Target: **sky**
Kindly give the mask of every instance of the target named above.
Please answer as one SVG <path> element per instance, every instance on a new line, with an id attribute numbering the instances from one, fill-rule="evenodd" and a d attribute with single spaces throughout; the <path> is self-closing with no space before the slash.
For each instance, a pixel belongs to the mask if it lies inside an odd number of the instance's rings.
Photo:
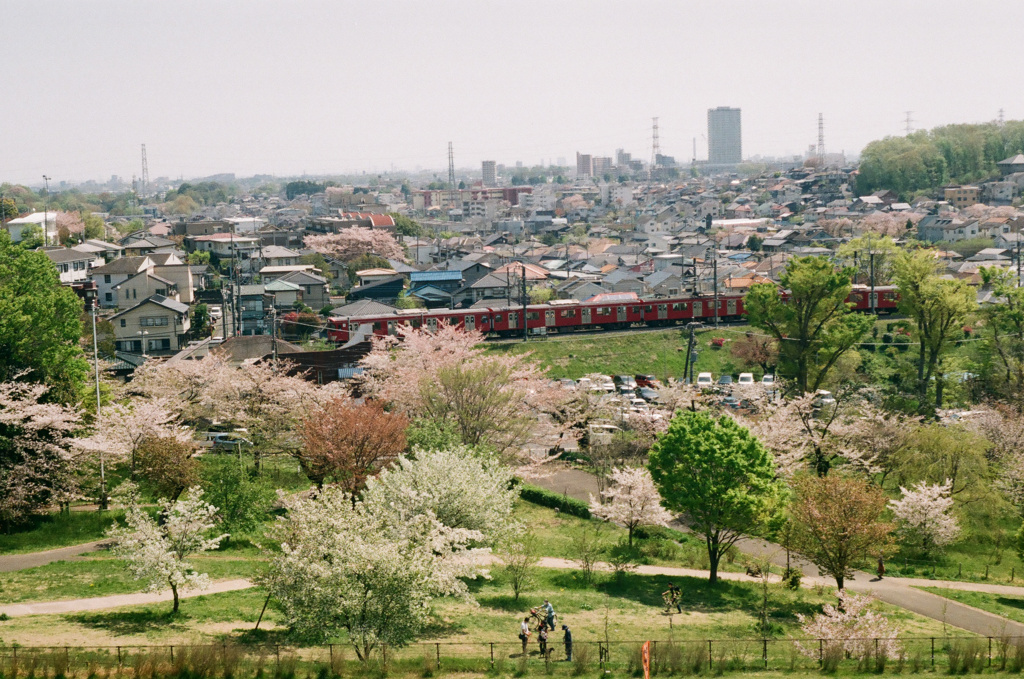
<path id="1" fill-rule="evenodd" d="M 574 159 L 576 151 L 611 157 L 619 147 L 646 161 L 651 158 L 651 117 L 658 116 L 661 152 L 688 162 L 696 138 L 698 158 L 706 158 L 706 109 L 724 105 L 742 108 L 743 156 L 802 154 L 817 138 L 817 114 L 824 114 L 826 151 L 857 154 L 869 140 L 902 133 L 907 110 L 917 130 L 959 122 L 1024 118 L 1024 93 L 1016 64 L 1024 6 L 1019 0 L 745 1 L 469 0 L 465 1 L 145 0 L 2 0 L 0 182 L 80 181 L 141 174 L 140 146 L 146 143 L 150 177 L 197 177 L 216 173 L 292 175 L 430 169 L 446 174 L 448 141 L 453 142 L 456 167 L 478 169 L 481 159 L 528 165 Z"/>

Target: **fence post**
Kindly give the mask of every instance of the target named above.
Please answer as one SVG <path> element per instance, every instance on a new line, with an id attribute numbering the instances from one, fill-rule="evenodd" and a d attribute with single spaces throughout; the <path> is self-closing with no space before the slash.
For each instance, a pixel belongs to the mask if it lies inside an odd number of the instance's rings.
<path id="1" fill-rule="evenodd" d="M 332 671 L 334 671 L 334 661 L 333 644 L 329 644 L 329 657 L 331 665 Z"/>
<path id="2" fill-rule="evenodd" d="M 958 578 L 961 577 L 962 577 L 962 563 L 959 563 L 958 566 Z"/>
<path id="3" fill-rule="evenodd" d="M 275 674 L 279 676 L 280 674 L 280 645 L 275 645 L 276 663 L 276 667 Z"/>
<path id="4" fill-rule="evenodd" d="M 490 641 L 490 663 L 493 670 L 494 664 L 494 643 Z"/>
<path id="5" fill-rule="evenodd" d="M 992 639 L 991 635 L 988 639 L 988 666 L 991 667 L 992 663 Z"/>
<path id="6" fill-rule="evenodd" d="M 599 668 L 603 670 L 604 668 L 604 653 L 603 642 L 599 641 L 598 643 L 599 647 Z"/>
<path id="7" fill-rule="evenodd" d="M 121 666 L 122 662 L 121 647 L 117 646 L 118 665 Z"/>
<path id="8" fill-rule="evenodd" d="M 383 643 L 381 647 L 382 649 L 382 660 L 383 668 L 386 672 L 387 663 L 386 648 L 386 643 Z"/>
<path id="9" fill-rule="evenodd" d="M 931 639 L 931 666 L 934 667 L 935 663 L 935 639 L 933 636 Z"/>
<path id="10" fill-rule="evenodd" d="M 440 644 L 436 642 L 436 661 L 438 670 L 440 670 Z"/>
<path id="11" fill-rule="evenodd" d="M 823 668 L 823 640 L 819 638 L 819 666 Z"/>
<path id="12" fill-rule="evenodd" d="M 1012 567 L 1011 570 L 1011 574 L 1010 581 L 1012 582 L 1014 581 L 1015 571 L 1015 567 Z"/>
<path id="13" fill-rule="evenodd" d="M 170 657 L 172 664 L 174 661 L 174 645 L 170 645 Z"/>
<path id="14" fill-rule="evenodd" d="M 768 641 L 766 637 L 763 640 L 763 660 L 765 669 L 769 668 L 768 667 L 768 658 L 767 645 Z"/>
<path id="15" fill-rule="evenodd" d="M 879 649 L 879 639 L 875 637 L 874 641 L 875 651 L 875 656 L 876 660 L 877 660 Z"/>

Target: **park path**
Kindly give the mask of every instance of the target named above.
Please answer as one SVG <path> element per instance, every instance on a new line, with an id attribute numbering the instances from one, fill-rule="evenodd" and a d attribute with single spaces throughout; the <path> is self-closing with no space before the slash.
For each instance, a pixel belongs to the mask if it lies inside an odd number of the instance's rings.
<path id="1" fill-rule="evenodd" d="M 172 601 L 173 597 L 170 591 L 155 593 L 148 592 L 46 602 L 24 603 L 0 605 L 0 614 L 5 614 L 10 617 L 33 615 L 72 613 Z M 184 590 L 179 593 L 179 598 L 189 598 L 197 596 L 247 589 L 254 586 L 251 581 L 244 579 L 234 579 L 213 582 L 204 590 Z"/>
<path id="2" fill-rule="evenodd" d="M 854 576 L 846 582 L 846 587 L 855 592 L 869 594 L 885 602 L 962 629 L 986 636 L 1024 636 L 1024 624 L 915 588 L 923 586 L 1024 596 L 1024 589 L 1005 585 L 988 585 L 981 583 L 967 583 L 909 578 L 885 578 L 880 580 L 863 571 L 855 571 Z M 545 476 L 529 480 L 534 484 L 554 492 L 585 501 L 592 495 L 598 496 L 597 482 L 593 475 L 581 470 L 561 466 Z M 735 544 L 740 552 L 768 559 L 776 565 L 785 566 L 786 558 L 785 550 L 780 546 L 758 538 L 743 538 Z M 834 584 L 833 580 L 819 573 L 814 565 L 802 559 L 793 558 L 793 565 L 800 568 L 809 584 Z M 679 520 L 672 523 L 673 528 L 689 531 Z"/>
<path id="3" fill-rule="evenodd" d="M 109 541 L 105 540 L 91 542 L 43 551 L 0 556 L 0 572 L 9 572 L 42 566 L 56 561 L 69 560 L 87 553 L 98 551 L 106 547 Z"/>

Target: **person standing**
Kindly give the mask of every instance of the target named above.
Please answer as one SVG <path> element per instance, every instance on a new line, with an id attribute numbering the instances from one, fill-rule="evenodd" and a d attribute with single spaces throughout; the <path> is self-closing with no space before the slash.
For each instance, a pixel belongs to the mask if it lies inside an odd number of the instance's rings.
<path id="1" fill-rule="evenodd" d="M 540 652 L 543 658 L 547 656 L 548 628 L 546 624 L 541 623 L 538 633 L 538 639 Z"/>
<path id="2" fill-rule="evenodd" d="M 526 617 L 521 624 L 521 630 L 519 636 L 522 643 L 522 652 L 524 656 L 527 654 L 527 646 L 529 637 L 531 633 L 529 627 L 529 622 L 530 618 Z"/>
<path id="3" fill-rule="evenodd" d="M 563 624 L 562 629 L 564 634 L 563 641 L 565 648 L 567 662 L 572 662 L 572 644 L 573 644 L 571 631 L 567 625 Z"/>
<path id="4" fill-rule="evenodd" d="M 549 600 L 545 600 L 542 609 L 545 613 L 546 617 L 546 621 L 547 627 L 553 631 L 555 628 L 555 614 L 552 605 Z"/>

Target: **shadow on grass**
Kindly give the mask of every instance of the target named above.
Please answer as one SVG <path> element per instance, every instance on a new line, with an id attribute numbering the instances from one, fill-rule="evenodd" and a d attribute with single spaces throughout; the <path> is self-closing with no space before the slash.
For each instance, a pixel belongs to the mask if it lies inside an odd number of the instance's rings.
<path id="1" fill-rule="evenodd" d="M 1018 610 L 1024 611 L 1024 599 L 1020 598 L 997 597 L 995 602 L 1001 605 Z"/>
<path id="2" fill-rule="evenodd" d="M 521 597 L 517 600 L 511 595 L 491 595 L 489 596 L 478 596 L 477 601 L 481 606 L 506 612 L 521 612 L 525 614 L 529 611 L 530 605 L 525 597 Z"/>
<path id="3" fill-rule="evenodd" d="M 143 610 L 145 611 L 128 611 L 105 613 L 87 613 L 68 616 L 70 620 L 91 628 L 110 632 L 117 635 L 140 634 L 152 631 L 183 630 L 187 629 L 188 616 L 183 613 L 174 614 L 168 611 Z"/>

